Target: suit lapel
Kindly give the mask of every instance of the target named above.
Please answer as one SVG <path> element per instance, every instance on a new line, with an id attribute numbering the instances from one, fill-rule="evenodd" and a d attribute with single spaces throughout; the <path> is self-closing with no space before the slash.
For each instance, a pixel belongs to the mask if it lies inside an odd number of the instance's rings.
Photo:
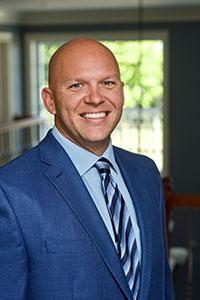
<path id="1" fill-rule="evenodd" d="M 67 205 L 69 206 L 92 240 L 107 266 L 128 299 L 132 297 L 129 289 L 128 284 L 121 266 L 117 253 L 110 236 L 98 211 L 92 199 L 75 167 L 63 149 L 54 138 L 50 132 L 45 139 L 40 145 L 41 160 L 45 163 L 45 175 L 50 181 L 62 196 Z"/>
<path id="2" fill-rule="evenodd" d="M 141 287 L 139 295 L 139 299 L 148 299 L 148 293 L 151 275 L 152 250 L 151 235 L 152 228 L 151 227 L 151 220 L 149 216 L 149 212 L 151 211 L 150 205 L 151 201 L 149 194 L 146 192 L 146 188 L 147 184 L 143 179 L 135 164 L 124 156 L 120 152 L 116 150 L 115 153 L 116 160 L 118 164 L 123 177 L 126 184 L 129 192 L 132 199 L 136 214 L 138 225 L 140 230 L 141 246 L 141 257 L 142 255 L 141 264 Z"/>

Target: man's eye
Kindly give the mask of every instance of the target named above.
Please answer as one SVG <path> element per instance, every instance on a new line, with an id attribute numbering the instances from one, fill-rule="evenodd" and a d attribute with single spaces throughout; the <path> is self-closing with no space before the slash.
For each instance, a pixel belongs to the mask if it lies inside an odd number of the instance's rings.
<path id="1" fill-rule="evenodd" d="M 111 80 L 105 80 L 107 81 L 103 81 L 103 85 L 107 87 L 113 87 L 115 84 L 115 82 Z"/>
<path id="2" fill-rule="evenodd" d="M 69 89 L 75 89 L 73 90 L 81 88 L 82 84 L 81 86 L 81 83 L 75 83 L 71 85 L 70 84 Z"/>

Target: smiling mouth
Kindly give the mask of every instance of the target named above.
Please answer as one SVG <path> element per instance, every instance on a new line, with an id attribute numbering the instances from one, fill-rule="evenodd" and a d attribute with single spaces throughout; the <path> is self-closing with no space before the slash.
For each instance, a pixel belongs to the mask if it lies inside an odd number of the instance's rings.
<path id="1" fill-rule="evenodd" d="M 108 112 L 98 112 L 96 113 L 85 113 L 81 114 L 81 117 L 87 119 L 100 119 L 105 117 L 110 113 Z"/>

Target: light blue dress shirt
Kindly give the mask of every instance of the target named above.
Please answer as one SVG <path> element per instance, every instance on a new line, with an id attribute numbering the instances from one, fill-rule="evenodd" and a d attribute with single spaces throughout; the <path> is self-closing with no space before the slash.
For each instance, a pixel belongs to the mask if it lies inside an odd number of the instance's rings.
<path id="1" fill-rule="evenodd" d="M 114 235 L 110 218 L 106 204 L 102 189 L 101 180 L 100 176 L 97 169 L 94 165 L 100 157 L 89 151 L 79 146 L 63 136 L 54 125 L 52 133 L 56 139 L 61 145 L 67 153 L 72 161 L 85 184 L 109 232 L 114 244 L 115 242 Z M 136 242 L 138 247 L 138 253 L 141 260 L 141 250 L 140 233 L 132 200 L 125 184 L 118 166 L 115 160 L 112 144 L 110 141 L 108 148 L 101 156 L 108 159 L 112 164 L 114 168 L 111 168 L 111 174 L 118 185 L 119 189 L 122 194 L 126 204 L 131 217 L 132 223 L 136 238 Z"/>

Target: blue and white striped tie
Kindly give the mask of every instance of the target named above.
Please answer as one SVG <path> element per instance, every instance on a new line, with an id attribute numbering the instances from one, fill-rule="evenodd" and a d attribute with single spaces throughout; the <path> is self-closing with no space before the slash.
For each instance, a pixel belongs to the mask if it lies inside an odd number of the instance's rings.
<path id="1" fill-rule="evenodd" d="M 124 200 L 122 195 L 119 190 L 117 185 L 110 173 L 110 168 L 111 164 L 108 160 L 104 158 L 100 158 L 95 165 L 101 177 L 102 181 L 102 186 L 105 199 L 108 210 L 110 216 L 116 243 L 119 257 L 123 267 L 124 272 L 128 281 L 129 287 L 133 294 L 133 300 L 137 299 L 139 287 L 140 277 L 140 265 L 138 251 L 134 232 L 130 216 Z"/>

